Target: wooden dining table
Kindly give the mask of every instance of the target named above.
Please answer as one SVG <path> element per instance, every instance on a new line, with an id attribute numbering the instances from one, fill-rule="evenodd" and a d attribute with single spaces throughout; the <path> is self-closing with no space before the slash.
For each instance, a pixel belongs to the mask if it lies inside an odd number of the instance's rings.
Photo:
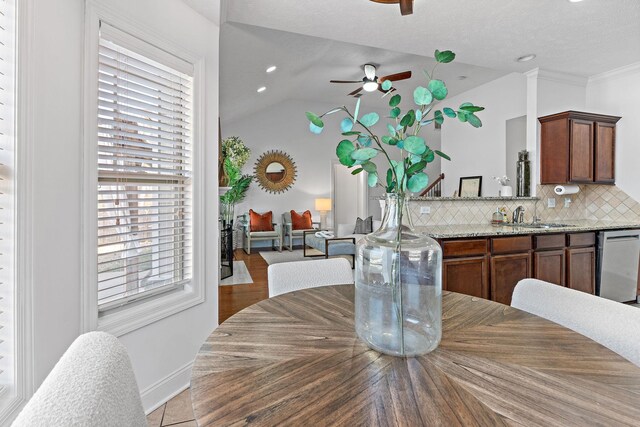
<path id="1" fill-rule="evenodd" d="M 193 365 L 191 384 L 192 405 L 199 426 L 217 425 L 313 426 L 336 425 L 361 426 L 482 425 L 601 426 L 640 425 L 640 368 L 603 346 L 577 333 L 539 317 L 499 303 L 451 292 L 443 292 L 443 334 L 440 346 L 430 354 L 413 358 L 391 357 L 370 349 L 358 339 L 354 329 L 354 285 L 339 285 L 297 291 L 259 302 L 234 315 L 213 331 L 201 348 Z"/>

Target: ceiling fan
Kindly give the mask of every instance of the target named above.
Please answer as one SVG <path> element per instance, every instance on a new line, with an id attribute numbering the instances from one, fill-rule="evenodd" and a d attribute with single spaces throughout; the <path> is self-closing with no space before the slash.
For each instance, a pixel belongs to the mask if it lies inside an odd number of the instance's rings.
<path id="1" fill-rule="evenodd" d="M 379 3 L 388 4 L 400 4 L 401 13 L 404 17 L 404 15 L 409 15 L 413 13 L 413 0 L 371 0 L 371 1 Z"/>
<path id="2" fill-rule="evenodd" d="M 360 83 L 362 86 L 347 95 L 358 97 L 362 95 L 360 91 L 373 92 L 378 90 L 386 94 L 394 91 L 395 87 L 385 91 L 382 87 L 382 83 L 387 80 L 392 81 L 398 81 L 411 78 L 413 72 L 407 71 L 379 77 L 376 74 L 376 65 L 370 63 L 363 66 L 365 75 L 362 80 L 354 80 L 350 81 L 340 80 L 331 80 L 330 83 L 346 83 L 351 84 L 356 83 Z"/>

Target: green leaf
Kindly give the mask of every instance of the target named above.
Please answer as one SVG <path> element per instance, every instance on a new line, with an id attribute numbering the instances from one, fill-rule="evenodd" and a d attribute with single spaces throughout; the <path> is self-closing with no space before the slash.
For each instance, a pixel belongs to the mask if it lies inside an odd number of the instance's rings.
<path id="1" fill-rule="evenodd" d="M 392 118 L 396 118 L 400 115 L 401 111 L 399 107 L 394 107 L 390 112 L 390 117 Z"/>
<path id="2" fill-rule="evenodd" d="M 367 114 L 362 117 L 359 121 L 361 124 L 367 127 L 370 127 L 376 124 L 379 120 L 379 116 L 377 113 L 373 112 Z"/>
<path id="3" fill-rule="evenodd" d="M 413 154 L 420 155 L 424 153 L 426 149 L 426 145 L 424 139 L 416 136 L 408 136 L 404 141 L 404 149 L 408 152 Z"/>
<path id="4" fill-rule="evenodd" d="M 397 145 L 398 141 L 396 138 L 390 136 L 386 136 L 386 135 L 381 138 L 382 142 L 388 145 L 393 145 L 391 146 Z"/>
<path id="5" fill-rule="evenodd" d="M 414 125 L 415 121 L 415 113 L 413 110 L 409 110 L 403 117 L 400 123 L 401 128 L 402 127 L 411 127 Z"/>
<path id="6" fill-rule="evenodd" d="M 372 141 L 370 137 L 365 135 L 360 135 L 357 139 L 358 143 L 365 147 L 369 147 L 371 145 Z"/>
<path id="7" fill-rule="evenodd" d="M 393 172 L 392 168 L 389 168 L 387 171 L 386 178 L 387 186 L 390 187 L 392 186 L 393 182 Z"/>
<path id="8" fill-rule="evenodd" d="M 482 123 L 480 119 L 474 114 L 469 114 L 467 118 L 468 121 L 473 127 L 478 128 L 482 127 Z"/>
<path id="9" fill-rule="evenodd" d="M 449 156 L 442 152 L 438 150 L 435 150 L 435 153 L 439 156 L 447 160 L 451 161 L 451 158 Z"/>
<path id="10" fill-rule="evenodd" d="M 346 165 L 344 166 L 350 167 L 355 164 L 354 159 L 352 159 L 351 154 L 356 150 L 352 142 L 348 140 L 342 140 L 338 145 L 336 149 L 336 154 L 341 164 Z"/>
<path id="11" fill-rule="evenodd" d="M 416 121 L 420 122 L 422 120 L 423 114 L 421 110 L 420 109 L 416 109 L 415 112 Z"/>
<path id="12" fill-rule="evenodd" d="M 354 119 L 353 117 L 354 122 L 358 120 L 359 110 L 360 110 L 361 98 L 358 98 L 356 105 L 354 115 Z"/>
<path id="13" fill-rule="evenodd" d="M 427 165 L 427 161 L 422 161 L 415 163 L 408 168 L 406 173 L 409 175 L 422 171 Z"/>
<path id="14" fill-rule="evenodd" d="M 486 108 L 483 107 L 471 105 L 466 105 L 464 104 L 460 106 L 460 109 L 465 111 L 468 112 L 473 113 L 481 111 L 482 111 Z"/>
<path id="15" fill-rule="evenodd" d="M 362 133 L 359 131 L 350 131 L 346 132 L 343 132 L 342 135 L 344 136 L 348 136 L 359 135 Z"/>
<path id="16" fill-rule="evenodd" d="M 370 161 L 368 161 L 362 164 L 362 168 L 368 173 L 377 173 L 377 165 L 374 163 Z"/>
<path id="17" fill-rule="evenodd" d="M 405 173 L 404 164 L 402 161 L 395 166 L 395 173 L 397 178 L 399 182 L 403 181 L 403 180 Z"/>
<path id="18" fill-rule="evenodd" d="M 324 124 L 322 120 L 315 114 L 311 112 L 306 112 L 306 116 L 311 123 L 320 128 L 324 128 Z"/>
<path id="19" fill-rule="evenodd" d="M 420 172 L 410 177 L 407 184 L 407 188 L 412 192 L 419 192 L 425 189 L 429 182 L 429 178 L 427 174 Z"/>
<path id="20" fill-rule="evenodd" d="M 426 150 L 423 156 L 425 161 L 428 163 L 429 163 L 433 162 L 435 158 L 434 153 L 432 150 L 428 149 L 429 150 Z"/>
<path id="21" fill-rule="evenodd" d="M 317 135 L 321 134 L 324 129 L 323 127 L 319 127 L 314 124 L 315 123 L 310 122 L 309 124 L 309 128 L 311 132 Z"/>
<path id="22" fill-rule="evenodd" d="M 460 122 L 467 122 L 467 120 L 468 116 L 472 113 L 469 113 L 463 110 L 459 110 L 458 113 L 458 118 Z"/>
<path id="23" fill-rule="evenodd" d="M 442 113 L 440 110 L 436 110 L 434 113 L 434 119 L 436 123 L 441 124 L 444 122 L 444 118 Z"/>
<path id="24" fill-rule="evenodd" d="M 401 97 L 399 94 L 395 94 L 397 95 L 392 96 L 389 101 L 389 106 L 391 107 L 395 107 L 399 105 L 401 101 Z"/>
<path id="25" fill-rule="evenodd" d="M 452 62 L 455 58 L 455 53 L 449 50 L 443 51 L 436 50 L 434 54 L 434 56 L 437 62 L 442 63 L 448 63 Z"/>
<path id="26" fill-rule="evenodd" d="M 375 173 L 369 173 L 368 175 L 368 179 L 367 179 L 369 188 L 370 187 L 374 187 L 377 185 L 378 179 L 378 175 Z"/>
<path id="27" fill-rule="evenodd" d="M 448 90 L 445 85 L 443 81 L 439 80 L 431 80 L 428 85 L 428 89 L 436 100 L 441 100 L 445 99 L 448 93 Z"/>
<path id="28" fill-rule="evenodd" d="M 356 175 L 362 172 L 363 172 L 364 169 L 363 168 L 359 168 L 354 170 L 351 172 L 352 175 Z"/>
<path id="29" fill-rule="evenodd" d="M 349 132 L 353 129 L 354 124 L 352 120 L 350 118 L 346 118 L 342 120 L 341 124 L 340 125 L 342 133 Z"/>
<path id="30" fill-rule="evenodd" d="M 414 102 L 418 105 L 426 105 L 430 104 L 433 100 L 433 96 L 430 91 L 426 87 L 418 86 L 414 91 Z"/>
<path id="31" fill-rule="evenodd" d="M 448 107 L 442 108 L 445 115 L 451 118 L 455 118 L 456 116 L 456 114 L 454 110 Z"/>
<path id="32" fill-rule="evenodd" d="M 382 82 L 381 87 L 384 91 L 388 91 L 392 86 L 392 81 L 390 80 L 384 80 L 386 81 Z"/>
<path id="33" fill-rule="evenodd" d="M 390 135 L 394 137 L 396 136 L 396 131 L 394 127 L 390 124 L 387 124 L 387 127 L 389 134 Z"/>
<path id="34" fill-rule="evenodd" d="M 351 157 L 354 161 L 355 160 L 367 161 L 377 156 L 378 152 L 376 149 L 372 148 L 362 148 L 356 150 L 351 153 Z"/>

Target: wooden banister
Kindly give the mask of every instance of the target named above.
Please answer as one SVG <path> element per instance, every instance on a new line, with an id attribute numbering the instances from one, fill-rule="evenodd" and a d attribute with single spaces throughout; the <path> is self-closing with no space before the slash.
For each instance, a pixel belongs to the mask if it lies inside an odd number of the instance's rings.
<path id="1" fill-rule="evenodd" d="M 434 197 L 441 197 L 441 185 L 442 179 L 443 181 L 445 177 L 445 173 L 441 173 L 436 180 L 423 191 L 420 195 L 422 197 L 423 196 Z"/>

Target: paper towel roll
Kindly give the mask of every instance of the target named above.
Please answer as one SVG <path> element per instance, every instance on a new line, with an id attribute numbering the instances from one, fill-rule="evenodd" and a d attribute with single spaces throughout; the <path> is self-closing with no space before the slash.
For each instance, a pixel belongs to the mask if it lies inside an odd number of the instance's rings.
<path id="1" fill-rule="evenodd" d="M 580 190 L 578 185 L 559 185 L 554 188 L 554 190 L 555 194 L 560 195 L 569 195 L 578 193 Z"/>

